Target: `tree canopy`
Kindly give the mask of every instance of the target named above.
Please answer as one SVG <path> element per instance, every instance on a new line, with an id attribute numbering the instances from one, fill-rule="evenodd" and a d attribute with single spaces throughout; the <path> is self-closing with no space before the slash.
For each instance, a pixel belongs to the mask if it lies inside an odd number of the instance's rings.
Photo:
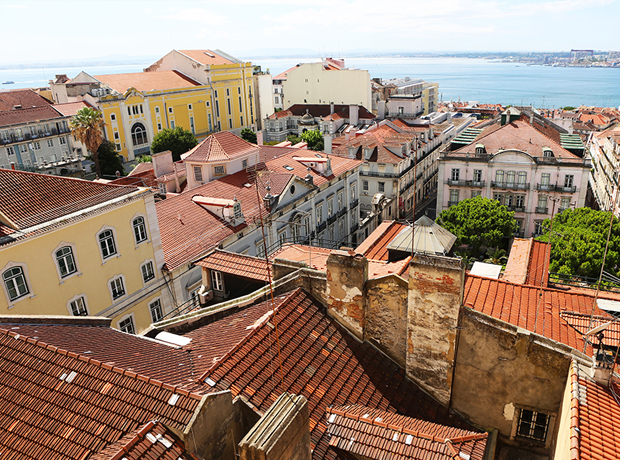
<path id="1" fill-rule="evenodd" d="M 198 143 L 194 135 L 191 131 L 186 130 L 179 126 L 173 129 L 164 129 L 154 136 L 151 146 L 151 153 L 157 153 L 168 150 L 172 152 L 173 161 L 179 161 L 182 153 L 183 154 L 195 147 Z"/>
<path id="2" fill-rule="evenodd" d="M 104 139 L 97 150 L 97 155 L 100 168 L 100 177 L 107 176 L 115 176 L 117 171 L 123 176 L 126 175 L 121 158 L 116 154 L 115 144 L 107 140 Z M 92 155 L 88 158 L 92 160 Z"/>
<path id="3" fill-rule="evenodd" d="M 248 142 L 255 144 L 257 143 L 257 136 L 255 132 L 252 129 L 248 128 L 243 128 L 240 133 L 240 137 Z"/>
<path id="4" fill-rule="evenodd" d="M 599 278 L 609 229 L 611 213 L 602 211 L 596 211 L 589 208 L 579 208 L 574 210 L 568 209 L 555 216 L 551 235 L 550 272 L 596 278 Z M 605 263 L 605 271 L 615 276 L 620 276 L 620 222 L 614 216 L 607 257 Z M 548 241 L 551 228 L 551 219 L 546 219 L 543 224 L 544 234 L 537 240 Z"/>
<path id="5" fill-rule="evenodd" d="M 494 200 L 478 196 L 470 199 L 466 199 L 451 207 L 441 212 L 437 219 L 438 223 L 457 237 L 456 246 L 468 245 L 473 254 L 479 255 L 481 247 L 501 247 L 504 238 L 509 238 L 518 229 L 514 216 L 514 212 L 509 211 L 505 206 Z"/>
<path id="6" fill-rule="evenodd" d="M 301 134 L 301 139 L 308 144 L 308 148 L 312 150 L 319 151 L 324 150 L 324 142 L 322 134 L 317 130 L 309 130 L 311 131 L 306 131 Z"/>
<path id="7" fill-rule="evenodd" d="M 84 107 L 77 112 L 70 121 L 69 126 L 74 137 L 79 141 L 83 143 L 86 148 L 90 153 L 90 156 L 95 165 L 97 176 L 101 177 L 102 171 L 99 164 L 99 159 L 97 153 L 98 149 L 103 141 L 103 134 L 102 129 L 105 124 L 103 120 L 101 112 L 89 107 Z"/>

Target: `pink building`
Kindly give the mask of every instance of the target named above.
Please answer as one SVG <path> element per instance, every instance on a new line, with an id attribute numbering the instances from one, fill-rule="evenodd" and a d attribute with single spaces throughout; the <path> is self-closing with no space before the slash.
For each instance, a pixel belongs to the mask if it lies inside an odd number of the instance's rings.
<path id="1" fill-rule="evenodd" d="M 452 142 L 451 149 L 442 152 L 439 159 L 437 213 L 465 199 L 480 196 L 496 199 L 513 211 L 520 227 L 515 236 L 528 237 L 542 234 L 542 222 L 568 207 L 584 207 L 591 161 L 580 157 L 562 147 L 559 133 L 555 133 L 558 139 L 549 128 L 543 129 L 525 116 L 501 126 L 496 123 L 482 130 L 469 128 Z"/>

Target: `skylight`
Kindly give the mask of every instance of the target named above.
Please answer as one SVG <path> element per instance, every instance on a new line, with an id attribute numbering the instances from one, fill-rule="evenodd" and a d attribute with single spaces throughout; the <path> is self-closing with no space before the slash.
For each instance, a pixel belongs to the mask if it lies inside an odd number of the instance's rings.
<path id="1" fill-rule="evenodd" d="M 294 169 L 294 168 L 288 165 L 284 165 L 283 167 L 288 170 L 291 171 L 295 170 Z"/>

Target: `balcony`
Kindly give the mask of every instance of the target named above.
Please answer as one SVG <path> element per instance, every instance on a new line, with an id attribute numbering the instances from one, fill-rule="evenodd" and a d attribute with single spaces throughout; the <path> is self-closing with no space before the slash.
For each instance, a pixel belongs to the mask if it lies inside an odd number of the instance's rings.
<path id="1" fill-rule="evenodd" d="M 351 210 L 352 210 L 357 207 L 357 206 L 359 203 L 359 199 L 354 199 L 356 200 L 352 201 L 350 206 Z"/>
<path id="2" fill-rule="evenodd" d="M 360 175 L 363 176 L 373 177 L 388 178 L 398 178 L 400 174 L 394 173 L 390 173 L 382 172 L 384 173 L 372 171 L 360 171 Z"/>
<path id="3" fill-rule="evenodd" d="M 554 185 L 548 184 L 539 184 L 541 183 L 537 184 L 536 189 L 539 191 L 554 191 L 555 187 Z"/>
<path id="4" fill-rule="evenodd" d="M 356 223 L 351 226 L 351 233 L 353 233 L 357 231 L 359 227 L 360 226 Z"/>
<path id="5" fill-rule="evenodd" d="M 323 231 L 324 231 L 327 226 L 327 222 L 323 222 L 317 226 L 317 234 Z"/>
<path id="6" fill-rule="evenodd" d="M 535 212 L 541 214 L 548 214 L 548 207 L 536 207 L 536 208 Z"/>
<path id="7" fill-rule="evenodd" d="M 518 232 L 514 232 L 513 235 L 516 238 L 524 238 L 524 231 L 516 231 Z"/>
<path id="8" fill-rule="evenodd" d="M 447 179 L 446 184 L 454 186 L 458 186 L 477 187 L 481 188 L 486 186 L 486 182 L 484 181 L 462 180 L 448 180 Z"/>
<path id="9" fill-rule="evenodd" d="M 556 184 L 555 189 L 557 192 L 570 193 L 575 193 L 576 191 L 576 186 L 563 186 L 557 185 Z"/>
<path id="10" fill-rule="evenodd" d="M 344 207 L 338 211 L 338 217 L 341 217 L 347 213 L 347 209 L 348 208 Z"/>
<path id="11" fill-rule="evenodd" d="M 526 208 L 522 206 L 509 206 L 507 205 L 508 210 L 510 211 L 519 212 L 523 213 L 526 212 Z"/>
<path id="12" fill-rule="evenodd" d="M 333 216 L 329 216 L 327 220 L 328 225 L 332 225 L 337 219 L 337 215 L 331 215 Z"/>
<path id="13" fill-rule="evenodd" d="M 501 182 L 491 181 L 491 187 L 494 188 L 506 189 L 515 190 L 529 190 L 530 188 L 530 184 L 528 183 L 506 182 Z"/>
<path id="14" fill-rule="evenodd" d="M 458 201 L 448 201 L 448 207 L 456 205 L 460 202 Z"/>

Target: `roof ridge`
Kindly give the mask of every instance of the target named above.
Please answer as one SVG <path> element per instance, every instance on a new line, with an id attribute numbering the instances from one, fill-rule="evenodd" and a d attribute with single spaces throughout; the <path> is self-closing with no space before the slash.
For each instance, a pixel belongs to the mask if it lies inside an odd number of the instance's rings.
<path id="1" fill-rule="evenodd" d="M 574 359 L 571 364 L 571 369 L 569 378 L 571 379 L 571 391 L 570 414 L 570 460 L 580 460 L 580 433 L 578 425 L 579 423 L 579 407 L 580 403 L 579 390 L 579 376 L 578 367 Z"/>
<path id="2" fill-rule="evenodd" d="M 196 380 L 197 383 L 202 383 L 219 367 L 235 352 L 243 346 L 260 330 L 262 330 L 267 321 L 263 321 L 263 323 L 256 327 L 241 341 L 237 342 L 233 348 L 232 348 L 210 367 L 203 372 Z M 280 310 L 284 303 L 299 295 L 299 293 L 304 290 L 300 286 L 287 295 L 285 299 L 279 305 L 275 305 L 275 297 L 274 300 L 274 307 L 270 314 L 266 319 L 271 319 L 278 310 Z M 266 301 L 270 302 L 273 300 L 269 299 Z"/>
<path id="3" fill-rule="evenodd" d="M 7 171 L 12 173 L 38 176 L 48 178 L 63 180 L 69 182 L 77 182 L 85 184 L 106 187 L 115 188 L 130 187 L 132 186 L 118 185 L 114 184 L 97 182 L 89 181 L 82 179 L 64 176 L 58 176 L 38 173 L 26 171 L 16 170 L 5 168 L 0 168 L 0 171 Z"/>
<path id="4" fill-rule="evenodd" d="M 171 385 L 152 378 L 145 375 L 122 368 L 104 363 L 98 360 L 83 355 L 79 353 L 69 351 L 26 335 L 19 334 L 13 331 L 0 328 L 0 334 L 4 334 L 17 340 L 21 340 L 25 342 L 48 350 L 54 353 L 58 354 L 82 361 L 104 369 L 112 371 L 135 380 L 139 380 L 157 387 L 177 393 L 197 400 L 201 400 L 203 396 L 188 390 L 183 389 L 178 385 Z"/>
<path id="5" fill-rule="evenodd" d="M 152 420 L 147 422 L 143 427 L 137 430 L 135 435 L 126 443 L 122 445 L 119 445 L 119 451 L 109 460 L 119 460 L 129 453 L 129 450 L 135 446 L 139 440 L 144 439 L 145 435 L 159 422 Z"/>

